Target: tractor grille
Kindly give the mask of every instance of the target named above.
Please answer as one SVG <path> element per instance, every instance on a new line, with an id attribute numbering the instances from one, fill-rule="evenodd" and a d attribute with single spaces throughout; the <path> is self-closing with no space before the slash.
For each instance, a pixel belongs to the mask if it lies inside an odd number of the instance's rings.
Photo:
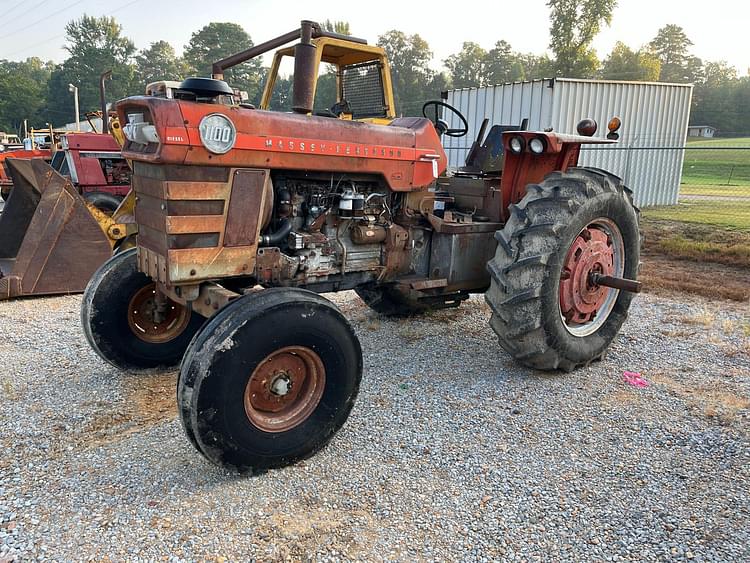
<path id="1" fill-rule="evenodd" d="M 382 67 L 381 63 L 376 61 L 342 67 L 342 98 L 348 102 L 352 111 L 354 119 L 373 117 L 387 117 L 387 111 L 383 94 Z"/>
<path id="2" fill-rule="evenodd" d="M 251 270 L 257 246 L 260 213 L 263 208 L 264 190 L 269 175 L 266 170 L 243 169 L 232 170 L 228 168 L 172 165 L 156 165 L 134 162 L 133 185 L 137 197 L 135 216 L 138 227 L 139 270 L 167 285 L 195 282 L 208 279 L 240 275 Z"/>

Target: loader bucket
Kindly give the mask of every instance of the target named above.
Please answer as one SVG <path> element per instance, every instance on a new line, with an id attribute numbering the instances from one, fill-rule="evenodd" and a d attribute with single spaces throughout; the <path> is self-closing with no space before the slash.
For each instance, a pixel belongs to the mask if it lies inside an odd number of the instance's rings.
<path id="1" fill-rule="evenodd" d="M 89 210 L 86 203 L 69 180 L 59 174 L 41 159 L 7 159 L 7 163 L 13 183 L 13 189 L 0 217 L 0 300 L 23 296 L 82 292 L 90 278 L 99 266 L 112 255 L 112 246 L 107 236 Z"/>

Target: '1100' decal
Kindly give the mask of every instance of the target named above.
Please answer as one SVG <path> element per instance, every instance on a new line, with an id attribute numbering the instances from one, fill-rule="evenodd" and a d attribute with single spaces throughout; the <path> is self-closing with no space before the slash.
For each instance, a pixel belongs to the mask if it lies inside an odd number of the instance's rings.
<path id="1" fill-rule="evenodd" d="M 207 125 L 205 128 L 204 138 L 208 140 L 226 143 L 231 139 L 232 133 L 231 127 L 220 125 Z"/>

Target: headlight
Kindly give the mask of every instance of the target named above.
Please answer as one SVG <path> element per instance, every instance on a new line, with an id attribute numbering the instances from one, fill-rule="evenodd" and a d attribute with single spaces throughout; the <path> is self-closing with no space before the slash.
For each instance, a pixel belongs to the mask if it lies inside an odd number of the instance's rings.
<path id="1" fill-rule="evenodd" d="M 159 143 L 160 141 L 154 125 L 144 122 L 144 117 L 142 113 L 128 114 L 127 118 L 128 122 L 122 128 L 124 136 L 131 142 L 143 145 L 147 145 L 150 143 Z"/>
<path id="2" fill-rule="evenodd" d="M 522 152 L 524 148 L 525 144 L 523 137 L 515 136 L 510 139 L 509 143 L 509 147 L 512 152 L 518 154 Z"/>
<path id="3" fill-rule="evenodd" d="M 204 146 L 210 151 L 217 154 L 223 154 L 231 150 L 235 143 L 236 139 L 236 130 L 232 122 L 225 116 L 221 114 L 211 114 L 204 117 L 199 124 L 200 139 Z"/>
<path id="4" fill-rule="evenodd" d="M 535 137 L 529 141 L 529 148 L 533 153 L 537 154 L 541 154 L 545 151 L 546 147 L 546 142 L 540 137 Z"/>

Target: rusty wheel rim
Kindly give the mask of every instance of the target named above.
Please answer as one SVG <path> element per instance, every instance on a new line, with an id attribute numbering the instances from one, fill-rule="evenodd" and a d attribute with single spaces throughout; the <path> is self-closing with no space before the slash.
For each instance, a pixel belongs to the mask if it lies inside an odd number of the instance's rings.
<path id="1" fill-rule="evenodd" d="M 322 360 L 316 352 L 304 346 L 288 346 L 271 353 L 261 361 L 252 373 L 246 385 L 244 396 L 244 406 L 247 417 L 254 426 L 266 432 L 282 432 L 290 430 L 305 421 L 313 412 L 319 403 L 324 391 L 326 374 Z"/>
<path id="2" fill-rule="evenodd" d="M 128 323 L 133 333 L 140 339 L 148 343 L 157 344 L 171 341 L 182 333 L 188 325 L 190 318 L 190 311 L 184 306 L 166 298 L 166 308 L 162 313 L 163 319 L 157 319 L 156 285 L 152 283 L 142 288 L 131 298 L 128 308 Z"/>
<path id="3" fill-rule="evenodd" d="M 587 225 L 574 239 L 569 249 L 562 267 L 559 286 L 559 301 L 560 315 L 568 332 L 575 336 L 584 337 L 594 333 L 604 324 L 613 308 L 619 294 L 619 290 L 598 285 L 591 283 L 590 277 L 592 273 L 621 277 L 624 270 L 624 246 L 622 236 L 616 224 L 610 218 L 599 218 Z"/>

